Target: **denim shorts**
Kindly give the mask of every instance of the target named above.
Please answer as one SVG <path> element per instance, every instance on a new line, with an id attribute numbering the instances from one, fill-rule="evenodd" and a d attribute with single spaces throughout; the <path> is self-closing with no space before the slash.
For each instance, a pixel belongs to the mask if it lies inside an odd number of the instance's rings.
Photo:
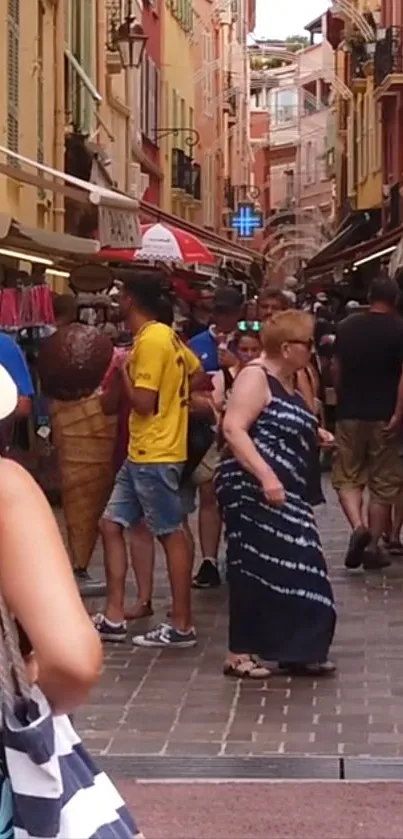
<path id="1" fill-rule="evenodd" d="M 103 518 L 118 524 L 127 529 L 134 527 L 143 519 L 151 533 L 155 536 L 169 535 L 180 528 L 184 517 L 184 513 L 180 491 L 180 481 L 184 463 L 133 463 L 127 459 L 116 476 L 114 487 L 104 513 Z"/>

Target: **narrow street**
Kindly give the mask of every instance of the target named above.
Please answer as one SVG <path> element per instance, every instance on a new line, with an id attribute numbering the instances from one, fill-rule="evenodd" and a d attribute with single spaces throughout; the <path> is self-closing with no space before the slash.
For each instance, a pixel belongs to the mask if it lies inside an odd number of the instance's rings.
<path id="1" fill-rule="evenodd" d="M 161 760 L 185 758 L 225 758 L 307 756 L 337 759 L 362 758 L 401 758 L 403 766 L 403 695 L 402 602 L 403 562 L 399 559 L 383 574 L 346 573 L 343 562 L 347 530 L 331 489 L 327 487 L 328 504 L 318 514 L 319 523 L 335 589 L 339 612 L 337 634 L 332 654 L 339 667 L 337 678 L 327 680 L 294 679 L 276 675 L 266 683 L 237 683 L 221 676 L 226 639 L 225 585 L 218 591 L 195 592 L 194 601 L 199 640 L 197 648 L 180 652 L 137 649 L 129 645 L 105 647 L 105 669 L 101 682 L 92 694 L 91 703 L 77 713 L 78 728 L 94 754 L 125 763 L 128 757 L 132 776 L 160 776 Z M 159 562 L 155 602 L 155 618 L 162 618 L 170 600 L 162 558 Z"/>
<path id="2" fill-rule="evenodd" d="M 198 648 L 182 653 L 107 646 L 104 676 L 92 696 L 91 703 L 77 713 L 76 722 L 88 747 L 117 783 L 139 821 L 147 839 L 255 839 L 259 837 L 313 839 L 402 839 L 401 785 L 394 782 L 403 780 L 403 692 L 402 605 L 403 562 L 397 559 L 385 574 L 347 574 L 342 561 L 348 532 L 331 489 L 327 486 L 328 503 L 318 516 L 338 602 L 339 620 L 333 655 L 340 669 L 336 678 L 328 680 L 296 680 L 277 676 L 262 684 L 229 681 L 220 674 L 226 639 L 225 586 L 218 592 L 195 592 L 194 600 L 199 636 Z M 169 598 L 162 558 L 158 565 L 155 605 L 157 618 L 163 617 Z"/>

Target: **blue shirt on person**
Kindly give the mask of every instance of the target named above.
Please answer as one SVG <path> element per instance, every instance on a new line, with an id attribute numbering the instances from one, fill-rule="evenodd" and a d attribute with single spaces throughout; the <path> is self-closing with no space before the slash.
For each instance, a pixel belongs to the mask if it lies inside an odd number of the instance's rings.
<path id="1" fill-rule="evenodd" d="M 218 371 L 220 366 L 218 359 L 218 346 L 215 338 L 210 329 L 207 329 L 192 338 L 188 343 L 188 345 L 193 352 L 198 356 L 205 372 L 210 373 Z"/>
<path id="2" fill-rule="evenodd" d="M 17 387 L 19 397 L 31 397 L 34 393 L 33 383 L 25 357 L 22 351 L 16 342 L 6 334 L 0 332 L 0 364 L 4 367 L 11 377 Z"/>

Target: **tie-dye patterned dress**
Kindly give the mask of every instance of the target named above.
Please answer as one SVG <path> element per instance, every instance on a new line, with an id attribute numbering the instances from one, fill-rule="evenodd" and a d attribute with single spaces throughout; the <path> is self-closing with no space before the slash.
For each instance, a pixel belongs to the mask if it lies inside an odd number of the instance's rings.
<path id="1" fill-rule="evenodd" d="M 334 632 L 336 617 L 332 591 L 312 509 L 307 500 L 307 483 L 312 454 L 316 445 L 317 421 L 298 393 L 290 395 L 276 378 L 268 376 L 272 399 L 251 428 L 249 432 L 258 450 L 282 483 L 286 492 L 286 502 L 281 508 L 270 505 L 263 494 L 259 483 L 236 459 L 228 450 L 224 450 L 216 476 L 216 489 L 226 528 L 230 610 L 229 621 L 229 648 L 231 652 L 257 654 L 267 661 L 291 664 L 313 664 L 326 662 Z"/>

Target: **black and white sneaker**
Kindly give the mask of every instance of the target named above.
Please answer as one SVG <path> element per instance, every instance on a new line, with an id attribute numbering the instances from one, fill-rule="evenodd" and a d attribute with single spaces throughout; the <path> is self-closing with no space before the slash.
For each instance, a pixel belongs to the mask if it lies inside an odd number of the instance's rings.
<path id="1" fill-rule="evenodd" d="M 75 568 L 73 570 L 74 576 L 82 597 L 84 598 L 93 597 L 102 597 L 106 595 L 106 583 L 92 578 L 86 569 Z"/>
<path id="2" fill-rule="evenodd" d="M 187 648 L 195 646 L 197 642 L 196 632 L 193 627 L 187 633 L 181 632 L 171 625 L 167 623 L 161 623 L 160 625 L 142 635 L 134 636 L 132 640 L 134 646 L 154 648 Z"/>
<path id="3" fill-rule="evenodd" d="M 102 641 L 105 641 L 117 643 L 124 643 L 127 638 L 127 626 L 126 621 L 119 623 L 113 623 L 106 619 L 105 615 L 99 613 L 93 617 L 93 623 L 99 634 Z"/>
<path id="4" fill-rule="evenodd" d="M 221 579 L 216 565 L 211 559 L 204 559 L 197 573 L 192 582 L 192 588 L 197 589 L 207 589 L 216 588 L 221 585 Z"/>

